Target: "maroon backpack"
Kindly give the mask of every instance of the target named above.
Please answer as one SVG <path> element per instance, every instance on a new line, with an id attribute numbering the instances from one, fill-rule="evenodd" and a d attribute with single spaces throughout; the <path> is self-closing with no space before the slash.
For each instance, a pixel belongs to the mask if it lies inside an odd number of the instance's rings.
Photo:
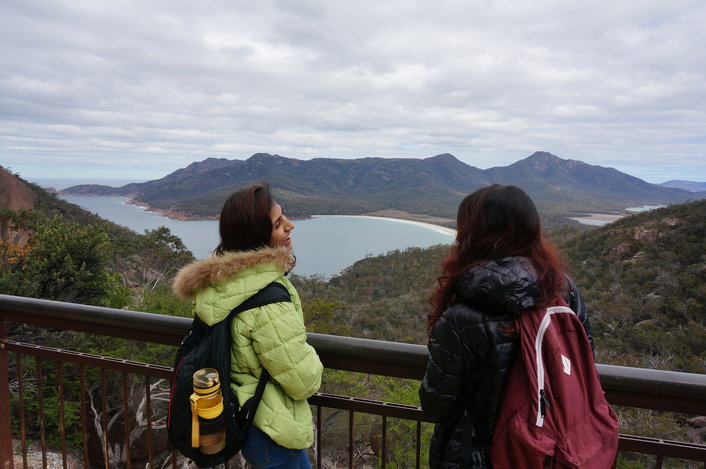
<path id="1" fill-rule="evenodd" d="M 591 347 L 581 322 L 563 300 L 559 300 L 559 306 L 522 312 L 517 322 L 519 330 L 519 350 L 509 375 L 495 425 L 489 454 L 494 469 L 517 468 L 556 468 L 607 469 L 613 466 L 617 452 L 619 423 L 615 413 L 606 400 L 600 382 Z"/>

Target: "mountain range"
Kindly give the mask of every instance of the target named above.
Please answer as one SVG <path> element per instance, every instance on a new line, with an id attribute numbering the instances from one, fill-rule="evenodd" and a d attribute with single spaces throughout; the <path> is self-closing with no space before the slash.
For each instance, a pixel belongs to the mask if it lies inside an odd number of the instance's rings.
<path id="1" fill-rule="evenodd" d="M 566 216 L 589 212 L 621 212 L 627 207 L 638 205 L 661 205 L 706 198 L 706 191 L 695 192 L 653 184 L 613 169 L 560 158 L 548 152 L 537 152 L 511 165 L 483 170 L 462 162 L 449 153 L 423 159 L 387 158 L 336 159 L 328 158 L 301 160 L 263 153 L 254 154 L 246 160 L 230 160 L 223 158 L 209 158 L 189 165 L 157 180 L 114 187 L 95 185 L 77 185 L 60 192 L 66 195 L 128 196 L 137 203 L 172 216 L 187 218 L 216 218 L 224 199 L 235 189 L 254 182 L 267 181 L 290 217 L 304 217 L 316 214 L 365 214 L 391 210 L 453 219 L 460 200 L 475 189 L 494 183 L 516 185 L 528 192 L 543 213 Z"/>
<path id="2" fill-rule="evenodd" d="M 699 182 L 683 180 L 672 180 L 659 184 L 664 187 L 678 188 L 693 192 L 699 192 L 706 191 L 706 182 Z"/>

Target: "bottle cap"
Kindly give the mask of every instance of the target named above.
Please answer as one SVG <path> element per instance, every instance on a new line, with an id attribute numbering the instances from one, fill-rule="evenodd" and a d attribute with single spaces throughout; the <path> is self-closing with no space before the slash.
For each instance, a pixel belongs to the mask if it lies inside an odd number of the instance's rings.
<path id="1" fill-rule="evenodd" d="M 195 372 L 193 376 L 193 384 L 194 388 L 201 388 L 205 389 L 210 388 L 219 384 L 219 375 L 218 371 L 212 368 L 204 368 Z"/>

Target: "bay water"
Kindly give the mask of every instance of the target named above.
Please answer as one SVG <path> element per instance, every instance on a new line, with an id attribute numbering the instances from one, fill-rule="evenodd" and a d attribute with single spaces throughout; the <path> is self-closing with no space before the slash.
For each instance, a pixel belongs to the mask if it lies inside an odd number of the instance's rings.
<path id="1" fill-rule="evenodd" d="M 427 247 L 439 244 L 452 244 L 454 237 L 446 229 L 412 223 L 408 221 L 369 217 L 343 216 L 318 216 L 307 220 L 292 220 L 295 225 L 292 237 L 297 263 L 293 273 L 304 276 L 320 275 L 325 278 L 335 276 L 347 267 L 366 256 L 383 254 L 393 250 L 401 250 L 411 247 Z M 180 238 L 197 259 L 208 257 L 219 242 L 218 222 L 214 220 L 187 221 L 172 219 L 128 203 L 128 197 L 101 197 L 59 196 L 64 200 L 79 206 L 108 220 L 131 229 L 139 234 L 163 225 Z"/>

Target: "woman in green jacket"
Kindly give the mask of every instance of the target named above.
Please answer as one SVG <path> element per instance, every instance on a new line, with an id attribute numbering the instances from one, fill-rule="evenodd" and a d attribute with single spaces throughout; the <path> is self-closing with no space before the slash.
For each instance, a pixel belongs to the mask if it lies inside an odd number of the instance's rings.
<path id="1" fill-rule="evenodd" d="M 263 367 L 271 375 L 254 418 L 254 425 L 241 452 L 251 466 L 257 468 L 311 468 L 305 449 L 313 444 L 312 414 L 306 399 L 320 388 L 323 367 L 314 349 L 307 342 L 300 297 L 286 276 L 295 264 L 292 249 L 291 232 L 295 226 L 284 215 L 280 206 L 271 196 L 267 185 L 263 183 L 238 190 L 226 200 L 221 212 L 219 226 L 221 240 L 212 257 L 187 265 L 176 276 L 173 288 L 178 297 L 193 299 L 196 313 L 208 326 L 224 320 L 233 309 L 273 281 L 281 283 L 289 292 L 291 302 L 272 303 L 242 312 L 232 319 L 231 386 L 241 403 L 254 394 Z"/>

